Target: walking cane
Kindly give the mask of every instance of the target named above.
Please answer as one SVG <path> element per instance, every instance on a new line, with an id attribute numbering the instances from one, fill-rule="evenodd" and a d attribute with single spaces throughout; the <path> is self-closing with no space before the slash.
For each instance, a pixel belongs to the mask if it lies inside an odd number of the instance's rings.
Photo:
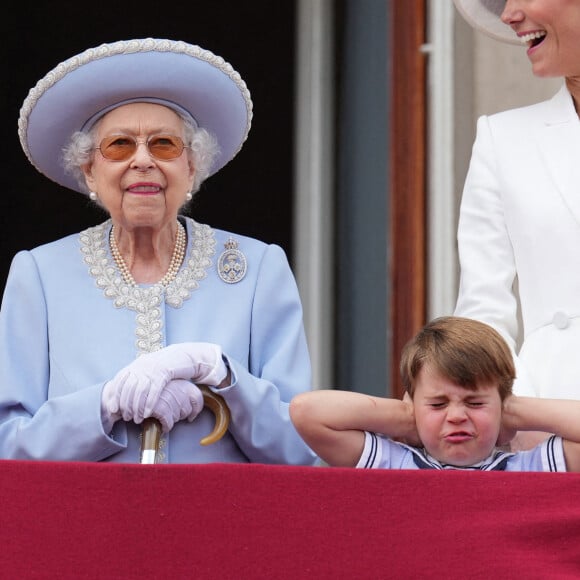
<path id="1" fill-rule="evenodd" d="M 230 411 L 224 399 L 219 395 L 210 390 L 206 385 L 198 385 L 203 394 L 204 406 L 209 408 L 215 416 L 215 424 L 211 433 L 199 441 L 201 445 L 209 445 L 220 440 L 226 432 L 228 428 L 231 416 Z M 160 422 L 154 418 L 146 418 L 143 422 L 140 461 L 141 464 L 156 464 L 162 428 Z"/>

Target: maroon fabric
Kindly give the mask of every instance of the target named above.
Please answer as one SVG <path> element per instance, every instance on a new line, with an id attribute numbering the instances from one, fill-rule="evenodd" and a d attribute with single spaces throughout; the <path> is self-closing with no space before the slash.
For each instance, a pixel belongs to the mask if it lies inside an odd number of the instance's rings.
<path id="1" fill-rule="evenodd" d="M 580 474 L 507 473 L 503 472 L 400 471 L 228 464 L 167 466 L 1 461 L 0 470 L 2 578 L 116 579 L 125 578 L 292 579 L 462 578 L 477 579 L 580 579 Z"/>

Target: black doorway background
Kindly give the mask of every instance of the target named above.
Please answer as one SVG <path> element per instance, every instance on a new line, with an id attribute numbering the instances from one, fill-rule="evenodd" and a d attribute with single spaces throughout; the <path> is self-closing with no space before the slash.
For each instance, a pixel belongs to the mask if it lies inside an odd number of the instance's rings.
<path id="1" fill-rule="evenodd" d="M 12 5 L 10 14 L 3 14 L 4 49 L 0 55 L 4 79 L 1 90 L 2 116 L 1 148 L 3 191 L 0 197 L 0 293 L 3 289 L 13 255 L 21 249 L 29 249 L 101 222 L 106 216 L 82 195 L 59 187 L 40 174 L 28 162 L 19 143 L 17 128 L 19 109 L 30 88 L 58 63 L 86 49 L 105 42 L 150 37 L 183 40 L 210 50 L 228 60 L 247 83 L 254 103 L 254 118 L 248 140 L 236 158 L 204 184 L 192 203 L 190 214 L 198 221 L 281 245 L 291 260 L 293 142 L 295 1 L 291 0 L 275 2 L 268 0 L 213 0 L 209 2 L 111 1 L 26 0 Z"/>

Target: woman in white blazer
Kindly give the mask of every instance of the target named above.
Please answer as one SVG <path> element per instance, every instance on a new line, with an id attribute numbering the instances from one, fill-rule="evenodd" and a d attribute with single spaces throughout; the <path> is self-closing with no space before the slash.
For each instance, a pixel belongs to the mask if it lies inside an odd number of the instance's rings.
<path id="1" fill-rule="evenodd" d="M 526 49 L 535 76 L 565 77 L 564 85 L 552 100 L 480 118 L 461 204 L 458 232 L 460 284 L 455 314 L 484 321 L 500 331 L 516 353 L 520 336 L 522 341 L 516 360 L 517 378 L 514 389 L 517 394 L 550 398 L 580 399 L 580 123 L 578 115 L 580 94 L 580 2 L 564 0 L 455 0 L 456 7 L 471 25 L 497 39 L 520 44 Z M 520 433 L 521 446 L 532 445 L 532 438 L 527 444 Z M 522 328 L 519 327 L 518 309 L 521 309 Z"/>
<path id="2" fill-rule="evenodd" d="M 0 459 L 171 463 L 248 462 L 313 465 L 315 456 L 298 435 L 289 418 L 288 405 L 293 396 L 310 388 L 310 365 L 297 286 L 284 253 L 278 246 L 200 224 L 182 212 L 204 179 L 228 163 L 240 150 L 251 126 L 252 104 L 246 84 L 228 62 L 208 51 L 183 42 L 148 38 L 104 44 L 63 61 L 36 84 L 22 106 L 19 124 L 21 145 L 35 168 L 64 187 L 85 194 L 108 214 L 108 220 L 80 232 L 16 255 L 11 266 L 0 312 Z M 213 431 L 215 403 L 226 401 L 227 410 L 220 425 L 221 438 L 206 446 L 204 438 Z M 157 419 L 159 431 L 143 449 L 142 423 Z"/>

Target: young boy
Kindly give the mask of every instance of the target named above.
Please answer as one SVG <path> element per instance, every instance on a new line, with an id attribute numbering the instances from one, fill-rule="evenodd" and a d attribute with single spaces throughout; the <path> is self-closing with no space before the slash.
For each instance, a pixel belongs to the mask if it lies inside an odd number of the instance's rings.
<path id="1" fill-rule="evenodd" d="M 319 390 L 298 395 L 291 401 L 290 414 L 295 427 L 309 446 L 330 466 L 370 468 L 411 469 L 420 468 L 525 471 L 580 471 L 580 401 L 517 397 L 511 393 L 515 370 L 510 350 L 498 332 L 484 323 L 461 317 L 441 317 L 427 324 L 404 348 L 401 361 L 401 375 L 406 394 L 403 400 L 374 397 L 363 394 L 336 390 Z M 505 443 L 519 431 L 542 431 L 555 434 L 535 448 L 517 453 L 506 453 L 496 448 L 497 442 Z"/>

